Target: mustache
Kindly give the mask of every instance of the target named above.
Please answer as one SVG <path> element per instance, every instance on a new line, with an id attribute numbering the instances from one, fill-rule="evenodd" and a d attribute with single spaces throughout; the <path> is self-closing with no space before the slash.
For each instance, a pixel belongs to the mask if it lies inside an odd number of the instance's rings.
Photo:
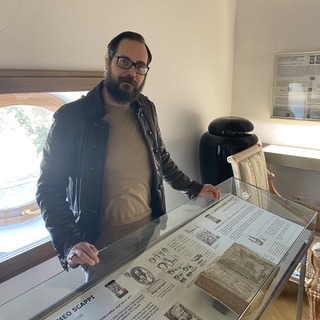
<path id="1" fill-rule="evenodd" d="M 124 82 L 127 83 L 131 84 L 132 85 L 137 86 L 137 82 L 131 77 L 127 76 L 128 77 L 120 77 L 118 80 L 118 82 L 119 84 Z"/>

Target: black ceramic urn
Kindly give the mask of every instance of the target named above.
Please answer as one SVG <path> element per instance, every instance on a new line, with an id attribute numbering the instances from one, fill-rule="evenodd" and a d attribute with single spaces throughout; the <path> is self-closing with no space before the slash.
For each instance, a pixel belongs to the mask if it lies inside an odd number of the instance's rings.
<path id="1" fill-rule="evenodd" d="M 203 134 L 200 140 L 199 151 L 199 157 L 202 183 L 209 183 L 216 185 L 233 176 L 231 165 L 227 161 L 227 157 L 243 150 L 257 143 L 259 138 L 253 133 L 254 126 L 250 121 L 244 118 L 232 116 L 226 116 L 224 117 L 219 117 L 211 122 L 208 127 L 208 131 Z"/>

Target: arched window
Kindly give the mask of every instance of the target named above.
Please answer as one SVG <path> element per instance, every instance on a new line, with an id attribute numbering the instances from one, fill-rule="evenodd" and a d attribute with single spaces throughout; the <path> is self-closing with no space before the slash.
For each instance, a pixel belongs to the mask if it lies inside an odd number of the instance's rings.
<path id="1" fill-rule="evenodd" d="M 42 149 L 52 122 L 53 113 L 64 104 L 79 98 L 102 80 L 103 72 L 24 70 L 0 70 L 0 186 L 0 258 L 1 268 L 0 283 L 55 255 L 51 246 L 48 232 L 45 227 L 35 200 L 36 185 L 40 171 L 40 162 L 42 158 Z"/>
<path id="2" fill-rule="evenodd" d="M 66 102 L 51 94 L 45 93 L 34 93 L 22 94 L 18 93 L 0 95 L 0 148 L 2 155 L 0 158 L 0 226 L 5 226 L 12 225 L 29 220 L 41 214 L 34 198 L 36 188 L 36 183 L 39 176 L 39 169 L 41 157 L 41 153 L 45 140 L 51 125 L 53 112 Z M 6 251 L 0 245 L 0 252 Z M 10 248 L 14 245 L 11 243 Z"/>

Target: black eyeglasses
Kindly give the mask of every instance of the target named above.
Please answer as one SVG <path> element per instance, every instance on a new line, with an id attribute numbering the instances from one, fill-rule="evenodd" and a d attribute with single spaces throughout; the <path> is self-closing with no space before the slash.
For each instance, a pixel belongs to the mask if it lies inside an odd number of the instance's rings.
<path id="1" fill-rule="evenodd" d="M 129 69 L 133 66 L 134 66 L 137 73 L 141 75 L 146 75 L 150 68 L 147 66 L 141 63 L 136 63 L 132 61 L 128 58 L 120 56 L 115 56 L 115 57 L 117 60 L 117 64 L 120 68 L 125 69 Z"/>

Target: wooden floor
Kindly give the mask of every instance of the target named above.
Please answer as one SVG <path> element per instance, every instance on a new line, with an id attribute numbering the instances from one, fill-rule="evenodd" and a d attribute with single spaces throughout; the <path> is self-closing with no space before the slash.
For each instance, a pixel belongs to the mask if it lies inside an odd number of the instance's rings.
<path id="1" fill-rule="evenodd" d="M 296 320 L 297 296 L 298 284 L 293 282 L 289 281 L 285 288 L 276 300 L 269 307 L 261 319 L 262 320 Z M 309 310 L 308 299 L 306 294 L 304 291 L 303 307 L 302 312 L 302 316 L 301 320 L 310 320 L 309 314 Z M 316 231 L 316 236 L 314 242 L 320 242 L 320 231 Z"/>
<path id="2" fill-rule="evenodd" d="M 266 312 L 260 320 L 295 320 L 296 318 L 297 298 L 297 294 L 298 284 L 289 281 L 288 283 L 280 295 L 277 300 L 274 301 L 272 305 L 270 305 Z M 304 293 L 303 305 L 302 320 L 309 320 L 309 311 L 307 295 Z"/>

